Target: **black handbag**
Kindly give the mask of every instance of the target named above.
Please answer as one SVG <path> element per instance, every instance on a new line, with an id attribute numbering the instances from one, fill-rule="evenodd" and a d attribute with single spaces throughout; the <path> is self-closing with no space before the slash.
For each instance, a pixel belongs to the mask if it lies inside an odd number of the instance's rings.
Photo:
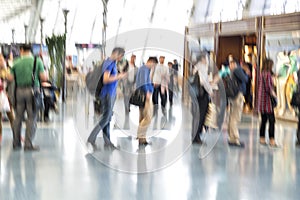
<path id="1" fill-rule="evenodd" d="M 189 86 L 190 95 L 191 95 L 195 94 L 194 95 L 199 98 L 200 96 L 200 98 L 204 96 L 205 90 L 201 84 L 200 85 L 200 80 L 198 72 L 198 70 L 195 74 L 190 76 L 188 80 L 190 85 Z"/>
<path id="2" fill-rule="evenodd" d="M 35 79 L 35 75 L 36 67 L 37 58 L 35 55 L 34 59 L 34 63 L 32 75 L 32 87 L 33 99 L 32 104 L 33 102 L 33 109 L 36 111 L 42 109 L 44 109 L 44 102 L 43 93 L 41 87 L 38 88 L 34 86 Z"/>
<path id="3" fill-rule="evenodd" d="M 277 105 L 277 98 L 271 95 L 270 96 L 271 104 L 274 109 Z"/>
<path id="4" fill-rule="evenodd" d="M 144 107 L 145 105 L 146 96 L 145 92 L 141 89 L 136 89 L 132 95 L 131 96 L 129 102 L 130 104 L 135 105 L 140 107 Z"/>
<path id="5" fill-rule="evenodd" d="M 35 107 L 32 107 L 36 110 L 39 110 L 44 108 L 44 101 L 43 94 L 39 88 L 34 88 L 33 91 L 33 106 Z"/>

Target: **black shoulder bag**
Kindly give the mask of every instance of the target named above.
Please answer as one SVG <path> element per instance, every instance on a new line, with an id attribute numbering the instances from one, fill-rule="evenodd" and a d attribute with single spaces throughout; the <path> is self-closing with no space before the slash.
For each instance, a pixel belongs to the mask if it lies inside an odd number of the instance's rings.
<path id="1" fill-rule="evenodd" d="M 198 73 L 198 70 L 195 74 L 190 76 L 188 80 L 189 84 L 190 84 L 189 87 L 190 95 L 194 96 L 194 95 L 198 98 L 202 98 L 204 96 L 205 92 L 206 92 L 204 88 L 200 83 L 199 71 Z"/>
<path id="2" fill-rule="evenodd" d="M 40 86 L 41 87 L 35 87 L 35 78 L 36 66 L 37 58 L 35 55 L 34 59 L 34 63 L 32 75 L 32 88 L 33 98 L 32 105 L 34 110 L 37 111 L 44 108 L 43 94 L 42 92 L 41 83 Z M 38 81 L 40 82 L 40 80 Z"/>

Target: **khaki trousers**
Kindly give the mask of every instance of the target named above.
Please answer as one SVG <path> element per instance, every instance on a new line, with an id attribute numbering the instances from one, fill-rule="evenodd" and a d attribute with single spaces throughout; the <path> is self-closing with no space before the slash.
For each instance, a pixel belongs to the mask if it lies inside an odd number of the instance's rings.
<path id="1" fill-rule="evenodd" d="M 149 125 L 150 125 L 153 113 L 153 104 L 151 100 L 152 99 L 147 99 L 145 103 L 145 104 L 144 108 L 140 107 L 139 112 L 139 125 L 137 135 L 138 140 L 139 138 L 139 142 L 145 142 L 146 140 L 146 133 Z"/>
<path id="2" fill-rule="evenodd" d="M 230 104 L 229 118 L 228 125 L 229 142 L 236 143 L 240 142 L 239 141 L 239 137 L 238 124 L 241 120 L 243 108 L 244 100 L 243 94 L 240 91 L 235 99 L 233 99 L 229 100 Z"/>

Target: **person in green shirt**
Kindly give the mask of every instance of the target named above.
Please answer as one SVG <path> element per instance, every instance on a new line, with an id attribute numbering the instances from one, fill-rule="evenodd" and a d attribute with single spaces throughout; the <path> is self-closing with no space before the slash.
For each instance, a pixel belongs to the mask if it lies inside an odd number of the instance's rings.
<path id="1" fill-rule="evenodd" d="M 13 149 L 17 150 L 21 148 L 21 131 L 22 121 L 25 111 L 27 112 L 26 127 L 25 139 L 24 148 L 25 151 L 35 151 L 39 150 L 39 146 L 33 146 L 32 141 L 35 135 L 37 124 L 37 109 L 34 108 L 33 103 L 33 97 L 32 76 L 34 64 L 34 58 L 31 52 L 31 45 L 26 44 L 21 46 L 20 53 L 21 57 L 15 60 L 13 65 L 9 79 L 13 80 L 14 78 L 16 85 L 16 116 L 13 127 L 13 134 L 14 132 L 13 141 Z M 35 89 L 39 89 L 40 82 L 47 81 L 47 74 L 45 73 L 43 64 L 40 58 L 36 57 L 36 68 L 34 73 L 35 79 L 34 85 Z"/>

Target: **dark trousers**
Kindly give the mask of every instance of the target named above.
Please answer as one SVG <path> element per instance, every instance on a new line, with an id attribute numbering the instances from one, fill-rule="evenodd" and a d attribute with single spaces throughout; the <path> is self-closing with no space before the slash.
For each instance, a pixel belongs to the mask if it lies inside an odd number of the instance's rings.
<path id="1" fill-rule="evenodd" d="M 297 133 L 297 141 L 300 142 L 300 114 L 298 114 L 298 120 Z M 300 108 L 299 109 L 300 111 Z"/>
<path id="2" fill-rule="evenodd" d="M 49 118 L 49 114 L 50 106 L 51 106 L 49 102 L 47 100 L 45 101 L 44 102 L 44 120 L 50 119 Z"/>
<path id="3" fill-rule="evenodd" d="M 193 119 L 193 127 L 196 128 L 196 135 L 194 140 L 199 140 L 203 129 L 206 116 L 208 110 L 209 98 L 208 94 L 203 94 L 205 95 L 201 98 L 197 98 L 198 104 L 199 112 L 197 112 L 197 109 L 192 107 Z"/>
<path id="4" fill-rule="evenodd" d="M 24 115 L 25 111 L 27 113 L 26 126 L 25 138 L 25 142 L 24 146 L 27 147 L 31 147 L 33 146 L 32 141 L 34 139 L 37 127 L 37 113 L 35 109 L 33 108 L 33 104 L 32 99 L 33 101 L 32 92 L 32 87 L 28 87 L 26 88 L 17 88 L 16 91 L 16 115 L 15 119 L 13 123 L 13 146 L 16 147 L 20 147 L 21 145 L 21 140 L 22 122 Z"/>
<path id="5" fill-rule="evenodd" d="M 159 86 L 154 87 L 154 90 L 152 98 L 153 104 L 156 105 L 158 104 L 158 94 L 160 94 L 161 102 L 162 107 L 165 108 L 167 99 L 167 93 L 165 90 L 164 94 L 162 94 L 161 85 L 157 85 Z"/>
<path id="6" fill-rule="evenodd" d="M 169 100 L 170 106 L 174 105 L 173 104 L 173 90 L 169 88 L 168 90 Z"/>
<path id="7" fill-rule="evenodd" d="M 269 139 L 274 139 L 275 123 L 275 118 L 274 113 L 270 114 L 265 114 L 265 113 L 263 114 L 262 112 L 261 117 L 261 121 L 260 132 L 260 136 L 261 138 L 265 138 L 265 130 L 267 121 L 269 121 Z"/>

